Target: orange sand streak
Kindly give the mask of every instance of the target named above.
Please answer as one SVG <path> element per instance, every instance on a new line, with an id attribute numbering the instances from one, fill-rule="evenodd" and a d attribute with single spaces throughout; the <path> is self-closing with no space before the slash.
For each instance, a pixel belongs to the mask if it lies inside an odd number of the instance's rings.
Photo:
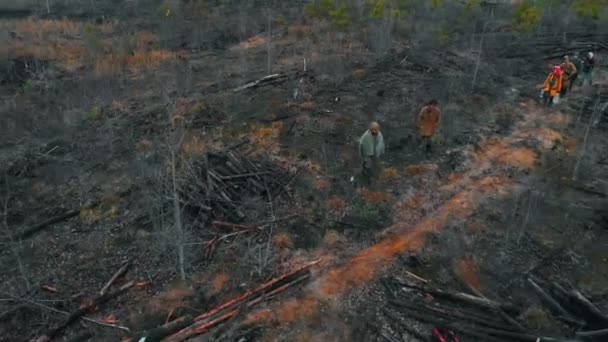
<path id="1" fill-rule="evenodd" d="M 318 282 L 318 294 L 322 297 L 337 295 L 363 283 L 370 281 L 376 276 L 395 258 L 400 254 L 418 249 L 424 244 L 427 233 L 437 231 L 445 226 L 452 217 L 464 218 L 470 215 L 475 208 L 475 200 L 480 191 L 489 187 L 495 188 L 497 186 L 502 187 L 506 180 L 495 177 L 486 177 L 476 182 L 470 187 L 463 191 L 458 193 L 442 205 L 438 210 L 415 225 L 413 229 L 396 237 L 388 238 L 357 253 L 345 265 L 329 270 Z M 394 227 L 402 231 L 408 227 Z"/>

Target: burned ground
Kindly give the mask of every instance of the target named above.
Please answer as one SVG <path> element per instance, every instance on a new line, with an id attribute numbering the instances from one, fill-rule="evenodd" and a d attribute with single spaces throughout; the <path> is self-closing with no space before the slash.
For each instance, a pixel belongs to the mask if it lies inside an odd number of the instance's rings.
<path id="1" fill-rule="evenodd" d="M 415 308 L 426 306 L 491 320 L 492 326 L 508 324 L 488 312 L 461 303 L 441 302 L 437 291 L 465 292 L 509 305 L 507 312 L 529 336 L 574 336 L 576 328 L 538 298 L 527 280 L 531 276 L 546 289 L 556 284 L 568 290 L 578 289 L 606 313 L 608 275 L 606 194 L 608 129 L 606 64 L 600 57 L 594 87 L 578 88 L 558 106 L 546 111 L 535 102 L 548 64 L 558 62 L 561 55 L 594 44 L 599 56 L 605 53 L 605 19 L 592 26 L 570 24 L 568 40 L 554 39 L 562 30 L 540 26 L 534 34 L 519 33 L 484 3 L 478 11 L 484 15 L 445 34 L 420 28 L 439 14 L 421 11 L 416 31 L 384 30 L 384 24 L 351 19 L 362 27 L 339 31 L 328 20 L 303 16 L 303 3 L 276 5 L 271 21 L 263 5 L 185 1 L 178 6 L 166 1 L 156 9 L 130 3 L 126 11 L 138 19 L 130 23 L 108 3 L 93 10 L 59 7 L 48 17 L 5 17 L 7 63 L 1 64 L 3 108 L 1 151 L 3 227 L 0 286 L 0 341 L 35 340 L 61 324 L 70 312 L 86 306 L 86 317 L 51 338 L 69 340 L 87 332 L 91 341 L 139 340 L 146 332 L 180 317 L 196 317 L 256 286 L 316 260 L 294 285 L 218 313 L 230 314 L 224 323 L 191 341 L 408 341 L 423 340 L 436 325 L 480 326 L 462 318 L 427 322 Z M 371 189 L 358 186 L 357 140 L 372 119 L 379 121 L 388 146 L 378 180 Z M 417 142 L 413 120 L 422 103 L 437 97 L 444 115 L 433 153 L 427 156 Z M 129 267 L 108 292 L 132 281 L 129 291 L 103 305 L 87 307 L 115 272 L 127 262 Z M 589 320 L 583 330 L 606 328 L 572 305 L 570 320 Z M 461 332 L 463 341 L 502 340 L 484 330 L 476 336 Z"/>

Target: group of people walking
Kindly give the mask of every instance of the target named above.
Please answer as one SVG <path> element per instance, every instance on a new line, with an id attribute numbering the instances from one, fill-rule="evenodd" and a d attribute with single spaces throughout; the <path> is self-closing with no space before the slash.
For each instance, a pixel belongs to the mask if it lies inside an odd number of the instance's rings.
<path id="1" fill-rule="evenodd" d="M 593 52 L 589 52 L 583 59 L 576 53 L 572 59 L 568 56 L 564 56 L 563 62 L 559 65 L 555 65 L 552 72 L 546 78 L 542 88 L 541 96 L 544 106 L 548 107 L 555 103 L 558 103 L 560 98 L 562 98 L 570 91 L 577 80 L 580 72 L 581 78 L 581 85 L 592 84 L 592 73 L 595 66 L 595 58 Z"/>
<path id="2" fill-rule="evenodd" d="M 359 141 L 359 153 L 362 163 L 362 180 L 364 184 L 370 185 L 372 180 L 376 175 L 378 168 L 378 161 L 385 151 L 385 145 L 383 136 L 380 130 L 380 125 L 376 122 L 372 122 L 369 128 L 362 136 Z M 416 117 L 416 124 L 419 140 L 428 154 L 431 149 L 432 138 L 440 124 L 442 114 L 439 108 L 438 101 L 433 99 L 428 102 L 420 111 Z"/>
<path id="3" fill-rule="evenodd" d="M 553 70 L 547 77 L 542 87 L 541 97 L 545 106 L 550 106 L 554 103 L 558 103 L 560 97 L 566 96 L 580 76 L 582 87 L 586 84 L 592 85 L 592 73 L 595 66 L 595 58 L 593 53 L 589 52 L 582 59 L 577 52 L 572 58 L 565 56 L 562 63 L 554 66 Z M 370 185 L 377 172 L 379 158 L 385 153 L 385 145 L 383 136 L 380 129 L 380 125 L 376 122 L 371 122 L 369 129 L 359 138 L 359 153 L 362 164 L 362 180 L 364 184 Z M 416 117 L 416 126 L 419 140 L 427 153 L 431 150 L 432 139 L 441 121 L 441 113 L 438 101 L 433 99 L 428 102 L 420 111 Z"/>

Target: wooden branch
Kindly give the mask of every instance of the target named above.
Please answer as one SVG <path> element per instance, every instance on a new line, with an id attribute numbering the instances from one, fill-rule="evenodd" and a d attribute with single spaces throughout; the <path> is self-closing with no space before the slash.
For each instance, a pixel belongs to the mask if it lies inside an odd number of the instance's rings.
<path id="1" fill-rule="evenodd" d="M 280 283 L 300 274 L 321 261 L 320 259 L 304 265 L 279 277 L 273 279 L 247 292 L 220 305 L 215 308 L 200 315 L 194 318 L 194 323 L 186 327 L 165 339 L 164 342 L 179 342 L 196 335 L 201 334 L 231 318 L 239 312 L 242 308 L 241 304 L 250 300 L 245 306 L 250 307 L 260 302 L 262 298 L 274 297 L 279 293 L 309 277 L 309 273 L 300 276 L 296 279 L 279 286 Z M 226 313 L 222 314 L 211 320 L 207 320 L 227 310 L 231 310 Z"/>
<path id="2" fill-rule="evenodd" d="M 30 237 L 50 226 L 63 221 L 70 219 L 79 215 L 82 209 L 78 209 L 76 210 L 71 210 L 30 227 L 24 231 L 15 235 L 13 238 L 15 240 L 25 239 Z"/>
<path id="3" fill-rule="evenodd" d="M 511 311 L 514 307 L 510 304 L 505 303 L 501 303 L 496 301 L 485 298 L 481 298 L 464 293 L 457 292 L 457 293 L 442 290 L 408 283 L 408 282 L 395 278 L 400 284 L 409 288 L 415 289 L 419 291 L 429 293 L 432 295 L 466 303 L 478 307 L 495 310 L 500 309 Z"/>
<path id="4" fill-rule="evenodd" d="M 269 84 L 275 82 L 279 80 L 285 80 L 287 79 L 287 75 L 281 74 L 272 74 L 266 76 L 262 78 L 248 83 L 233 89 L 233 92 L 239 92 L 246 89 L 258 87 L 265 84 Z"/>
<path id="5" fill-rule="evenodd" d="M 126 273 L 131 264 L 129 260 L 122 265 L 119 269 L 111 278 L 100 291 L 98 295 L 104 295 L 110 287 L 115 281 Z"/>
<path id="6" fill-rule="evenodd" d="M 322 260 L 320 259 L 304 265 L 298 268 L 279 277 L 273 279 L 259 286 L 254 289 L 248 291 L 243 294 L 224 303 L 215 308 L 196 317 L 194 321 L 199 321 L 205 319 L 214 315 L 220 312 L 236 305 L 271 288 L 281 282 L 302 272 L 319 263 Z"/>
<path id="7" fill-rule="evenodd" d="M 170 336 L 163 340 L 163 342 L 180 342 L 185 340 L 193 336 L 201 334 L 222 323 L 226 321 L 235 315 L 240 311 L 240 308 L 237 308 L 208 322 L 202 321 L 197 322 L 193 325 L 189 326 Z"/>
<path id="8" fill-rule="evenodd" d="M 54 308 L 37 302 L 32 300 L 11 296 L 12 299 L 16 301 L 22 301 L 28 304 L 48 310 L 57 313 L 68 316 L 71 314 L 65 311 Z M 118 325 L 106 323 L 86 316 L 82 316 L 81 319 L 89 322 L 108 327 L 126 331 L 130 333 L 130 328 Z M 6 313 L 10 313 L 13 311 L 9 311 Z M 17 309 L 20 307 L 22 306 L 18 306 Z"/>
<path id="9" fill-rule="evenodd" d="M 221 227 L 225 227 L 233 229 L 248 230 L 254 230 L 260 228 L 258 227 L 253 225 L 249 225 L 239 224 L 228 222 L 216 220 L 211 222 L 213 226 Z"/>
<path id="10" fill-rule="evenodd" d="M 496 309 L 498 313 L 503 319 L 503 320 L 507 322 L 520 331 L 525 331 L 525 328 L 518 322 L 509 315 L 500 307 Z M 463 285 L 472 293 L 476 296 L 480 298 L 487 299 L 487 297 L 479 290 L 463 279 L 461 276 L 457 275 Z"/>
<path id="11" fill-rule="evenodd" d="M 528 277 L 527 281 L 531 286 L 534 291 L 543 299 L 546 304 L 550 306 L 553 310 L 563 316 L 568 318 L 572 318 L 572 315 L 565 309 L 552 297 L 537 284 L 532 278 L 533 277 Z"/>
<path id="12" fill-rule="evenodd" d="M 427 284 L 429 281 L 423 278 L 422 278 L 411 272 L 406 270 L 405 273 L 409 276 L 423 283 Z"/>
<path id="13" fill-rule="evenodd" d="M 575 333 L 576 335 L 580 337 L 584 337 L 588 338 L 591 337 L 595 338 L 596 337 L 608 335 L 608 329 L 600 329 L 602 330 L 586 331 L 579 331 Z"/>
<path id="14" fill-rule="evenodd" d="M 183 316 L 172 321 L 168 322 L 161 326 L 150 330 L 141 334 L 136 335 L 132 336 L 130 340 L 136 342 L 144 339 L 147 341 L 160 341 L 164 338 L 181 330 L 193 324 L 194 322 L 192 316 L 186 315 L 188 316 Z"/>
<path id="15" fill-rule="evenodd" d="M 232 180 L 242 178 L 257 176 L 262 175 L 268 174 L 271 172 L 258 172 L 254 173 L 248 173 L 230 176 L 225 176 L 221 177 L 221 180 Z"/>
<path id="16" fill-rule="evenodd" d="M 129 289 L 135 285 L 134 281 L 131 281 L 126 284 L 122 286 L 116 291 L 99 296 L 92 301 L 86 305 L 81 307 L 70 314 L 67 319 L 63 323 L 56 327 L 50 330 L 36 340 L 38 342 L 47 342 L 53 340 L 60 333 L 66 328 L 75 322 L 85 314 L 94 308 L 101 305 L 110 300 L 124 293 Z"/>
<path id="17" fill-rule="evenodd" d="M 582 306 L 591 314 L 597 318 L 605 322 L 603 323 L 608 323 L 608 316 L 601 311 L 590 301 L 586 298 L 583 294 L 576 290 L 572 290 L 570 293 L 572 298 L 574 299 Z"/>

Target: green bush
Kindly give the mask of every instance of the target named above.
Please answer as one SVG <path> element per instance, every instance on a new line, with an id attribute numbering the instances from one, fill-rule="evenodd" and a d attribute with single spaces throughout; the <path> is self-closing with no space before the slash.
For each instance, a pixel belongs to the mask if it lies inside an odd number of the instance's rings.
<path id="1" fill-rule="evenodd" d="M 339 6 L 329 11 L 329 15 L 335 27 L 341 29 L 348 27 L 350 24 L 350 17 L 347 11 L 347 7 L 346 3 L 341 3 Z"/>
<path id="2" fill-rule="evenodd" d="M 572 4 L 572 8 L 576 14 L 580 15 L 579 16 L 592 18 L 594 20 L 599 20 L 602 9 L 608 6 L 608 0 L 575 0 Z"/>
<path id="3" fill-rule="evenodd" d="M 380 220 L 380 211 L 376 205 L 362 200 L 356 200 L 353 204 L 353 215 L 360 221 L 364 224 L 371 222 L 375 222 Z"/>
<path id="4" fill-rule="evenodd" d="M 540 7 L 532 4 L 529 0 L 525 0 L 516 6 L 513 16 L 514 26 L 516 30 L 521 31 L 529 31 L 533 29 L 537 24 L 540 20 L 542 12 Z"/>
<path id="5" fill-rule="evenodd" d="M 336 28 L 341 29 L 348 27 L 351 23 L 347 4 L 343 2 L 336 6 L 335 2 L 332 0 L 322 0 L 318 2 L 311 2 L 305 5 L 304 9 L 306 14 L 311 17 L 325 18 L 331 21 Z"/>

